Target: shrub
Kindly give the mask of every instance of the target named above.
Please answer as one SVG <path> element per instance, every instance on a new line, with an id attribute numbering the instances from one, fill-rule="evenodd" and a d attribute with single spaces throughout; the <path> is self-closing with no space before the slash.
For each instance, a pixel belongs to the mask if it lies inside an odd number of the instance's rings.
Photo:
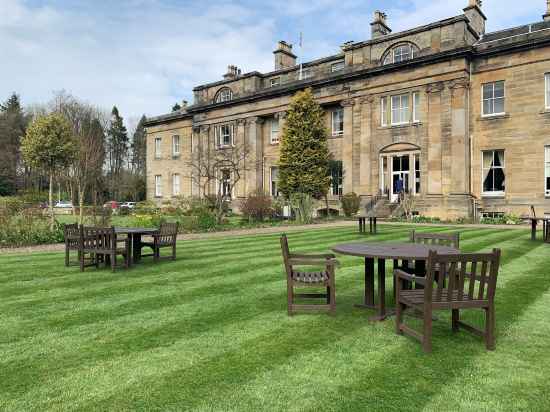
<path id="1" fill-rule="evenodd" d="M 63 226 L 56 221 L 53 228 L 50 227 L 49 219 L 45 218 L 41 213 L 23 213 L 17 216 L 6 217 L 0 218 L 0 247 L 11 247 L 26 246 L 49 243 L 57 243 L 63 241 Z"/>
<path id="2" fill-rule="evenodd" d="M 25 205 L 22 199 L 18 197 L 14 196 L 10 196 L 8 197 L 4 197 L 0 198 L 0 209 L 2 209 L 2 215 L 7 216 L 13 216 L 17 215 L 22 212 L 25 207 Z"/>
<path id="3" fill-rule="evenodd" d="M 360 198 L 355 192 L 351 192 L 344 195 L 341 200 L 342 208 L 345 216 L 350 217 L 356 214 L 360 207 Z"/>
<path id="4" fill-rule="evenodd" d="M 315 208 L 315 202 L 312 196 L 304 193 L 298 193 L 291 195 L 291 201 L 292 207 L 295 211 L 298 222 L 305 224 L 311 223 L 313 216 L 313 212 Z"/>
<path id="5" fill-rule="evenodd" d="M 518 217 L 512 214 L 504 214 L 501 216 L 489 217 L 485 217 L 481 218 L 480 223 L 484 224 L 509 225 L 517 225 L 522 223 L 522 220 Z"/>
<path id="6" fill-rule="evenodd" d="M 273 214 L 272 201 L 270 197 L 260 191 L 254 193 L 249 195 L 246 199 L 242 200 L 240 206 L 243 216 L 251 221 L 253 220 L 262 222 L 266 217 L 269 217 Z"/>
<path id="7" fill-rule="evenodd" d="M 217 219 L 215 214 L 211 210 L 207 209 L 203 209 L 197 216 L 197 222 L 199 230 L 208 231 L 214 229 L 217 225 Z"/>

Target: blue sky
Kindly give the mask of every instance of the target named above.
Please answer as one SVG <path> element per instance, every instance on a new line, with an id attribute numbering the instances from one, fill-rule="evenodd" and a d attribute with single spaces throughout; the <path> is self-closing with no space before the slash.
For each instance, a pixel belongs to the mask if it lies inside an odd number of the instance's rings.
<path id="1" fill-rule="evenodd" d="M 387 12 L 389 24 L 394 32 L 460 14 L 469 0 L 434 1 L 430 0 L 289 0 L 285 1 L 221 0 L 195 1 L 189 0 L 0 0 L 0 99 L 4 99 L 13 91 L 20 94 L 24 104 L 30 105 L 45 102 L 51 98 L 54 91 L 63 89 L 86 101 L 108 109 L 116 104 L 127 119 L 134 119 L 142 114 L 155 115 L 168 112 L 173 104 L 184 99 L 192 101 L 192 88 L 199 84 L 219 80 L 229 64 L 234 64 L 246 71 L 269 71 L 273 69 L 273 49 L 278 39 L 297 44 L 300 31 L 304 33 L 303 59 L 308 60 L 336 53 L 344 41 L 369 39 L 373 11 L 379 9 Z M 547 0 L 485 0 L 482 7 L 488 18 L 488 30 L 492 31 L 541 20 Z"/>

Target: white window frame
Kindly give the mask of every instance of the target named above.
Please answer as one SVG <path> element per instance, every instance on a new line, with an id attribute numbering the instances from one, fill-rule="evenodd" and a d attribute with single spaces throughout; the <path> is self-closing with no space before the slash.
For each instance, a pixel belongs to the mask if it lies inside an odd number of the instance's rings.
<path id="1" fill-rule="evenodd" d="M 231 89 L 226 87 L 224 87 L 217 92 L 216 99 L 216 103 L 221 103 L 231 101 L 233 98 L 233 93 Z"/>
<path id="2" fill-rule="evenodd" d="M 223 124 L 215 126 L 215 134 L 216 148 L 221 149 L 226 148 L 234 146 L 234 139 L 235 131 L 234 124 L 228 124 Z"/>
<path id="3" fill-rule="evenodd" d="M 409 124 L 410 122 L 411 109 L 410 104 L 411 97 L 410 93 L 403 94 L 390 96 L 390 104 L 391 108 L 390 113 L 391 118 L 390 120 L 392 126 Z M 399 99 L 400 104 L 398 108 L 394 108 L 394 99 Z M 395 113 L 399 113 L 400 120 L 396 121 L 395 117 Z M 406 98 L 407 105 L 403 105 L 403 102 Z"/>
<path id="4" fill-rule="evenodd" d="M 345 60 L 339 60 L 341 61 L 334 62 L 331 66 L 331 71 L 332 73 L 336 72 L 341 71 L 345 68 Z"/>
<path id="5" fill-rule="evenodd" d="M 280 85 L 280 77 L 270 78 L 270 87 L 275 87 Z"/>
<path id="6" fill-rule="evenodd" d="M 412 122 L 415 123 L 419 123 L 420 121 L 420 105 L 421 107 L 420 100 L 420 92 L 413 92 L 412 95 Z"/>
<path id="7" fill-rule="evenodd" d="M 310 68 L 302 68 L 301 73 L 301 80 L 305 80 L 311 78 L 312 76 L 312 72 Z M 300 69 L 298 72 L 300 73 Z"/>
<path id="8" fill-rule="evenodd" d="M 162 155 L 162 138 L 160 137 L 156 137 L 155 140 L 155 159 L 161 159 Z"/>
<path id="9" fill-rule="evenodd" d="M 548 182 L 550 178 L 550 145 L 546 145 L 545 148 L 545 161 L 544 165 L 545 169 L 545 195 L 546 197 L 550 197 L 550 182 Z"/>
<path id="10" fill-rule="evenodd" d="M 280 135 L 279 137 L 280 129 L 280 123 L 279 118 L 275 117 L 271 119 L 270 124 L 270 142 L 272 145 L 279 144 L 280 140 Z"/>
<path id="11" fill-rule="evenodd" d="M 219 173 L 223 174 L 219 177 L 221 177 L 218 181 L 219 187 L 218 185 L 219 192 L 217 193 L 220 193 L 222 197 L 227 197 L 226 193 L 225 195 L 224 185 L 228 182 L 229 186 L 229 199 L 233 199 L 234 188 L 231 170 L 227 169 L 221 169 L 220 168 Z M 229 173 L 229 177 L 228 181 L 222 177 L 225 171 Z"/>
<path id="12" fill-rule="evenodd" d="M 487 117 L 502 116 L 506 114 L 505 108 L 506 100 L 506 86 L 504 80 L 500 80 L 498 81 L 485 83 L 481 85 L 481 109 L 482 117 Z M 484 105 L 485 101 L 492 101 L 493 109 L 494 111 L 495 101 L 500 98 L 503 102 L 503 111 L 501 112 L 485 113 L 485 109 Z M 498 83 L 503 83 L 503 97 L 494 97 L 495 85 Z M 493 97 L 486 99 L 484 97 L 484 87 L 492 84 Z"/>
<path id="13" fill-rule="evenodd" d="M 545 76 L 545 106 L 546 110 L 550 110 L 550 73 L 546 73 Z"/>
<path id="14" fill-rule="evenodd" d="M 177 196 L 181 195 L 181 177 L 179 173 L 174 173 L 172 176 L 172 190 L 173 196 Z"/>
<path id="15" fill-rule="evenodd" d="M 387 54 L 383 62 L 384 65 L 388 64 L 397 63 L 408 61 L 414 59 L 415 55 L 415 48 L 410 44 L 401 44 L 393 47 Z M 403 48 L 408 48 L 408 53 L 402 53 L 396 54 L 397 51 L 403 50 Z M 409 57 L 405 59 L 402 58 L 398 61 L 396 61 L 396 56 L 403 56 L 408 55 Z"/>
<path id="16" fill-rule="evenodd" d="M 388 96 L 383 96 L 380 101 L 381 115 L 381 126 L 384 127 L 388 126 L 388 111 L 387 113 L 388 107 Z"/>
<path id="17" fill-rule="evenodd" d="M 486 169 L 484 166 L 484 153 L 492 153 L 494 159 L 495 154 L 500 151 L 503 152 L 503 157 L 502 166 L 497 167 L 493 166 L 492 169 L 501 169 L 504 171 L 505 183 L 506 181 L 506 153 L 504 149 L 495 149 L 491 150 L 483 150 L 481 153 L 481 190 L 482 196 L 487 197 L 501 197 L 505 195 L 506 187 L 504 191 L 484 191 L 484 172 Z"/>
<path id="18" fill-rule="evenodd" d="M 175 157 L 180 155 L 180 145 L 181 139 L 179 135 L 173 135 L 172 138 L 172 155 Z"/>
<path id="19" fill-rule="evenodd" d="M 273 167 L 270 167 L 270 195 L 273 197 L 279 197 L 280 195 L 278 183 L 278 176 L 279 168 L 275 166 L 271 166 Z M 274 174 L 274 170 L 278 171 L 277 172 L 277 180 L 274 180 L 273 176 Z"/>
<path id="20" fill-rule="evenodd" d="M 332 137 L 341 136 L 344 134 L 344 109 L 342 108 L 336 108 L 331 111 L 331 125 Z"/>
<path id="21" fill-rule="evenodd" d="M 162 175 L 155 175 L 155 197 L 162 197 Z"/>

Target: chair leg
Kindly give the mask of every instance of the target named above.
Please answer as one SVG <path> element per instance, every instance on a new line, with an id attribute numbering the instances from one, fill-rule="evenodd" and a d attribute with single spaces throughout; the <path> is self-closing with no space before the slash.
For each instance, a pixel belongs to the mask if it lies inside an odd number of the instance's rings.
<path id="1" fill-rule="evenodd" d="M 84 259 L 85 255 L 86 254 L 82 253 L 81 252 L 79 261 L 80 265 L 80 271 L 83 272 L 84 272 Z"/>
<path id="2" fill-rule="evenodd" d="M 334 283 L 330 286 L 329 290 L 330 296 L 330 312 L 333 316 L 336 312 L 336 308 L 335 293 L 335 287 Z"/>
<path id="3" fill-rule="evenodd" d="M 291 284 L 290 283 L 287 287 L 287 298 L 288 312 L 288 316 L 292 316 L 293 314 L 293 300 L 294 302 L 293 295 L 293 288 Z"/>
<path id="4" fill-rule="evenodd" d="M 425 353 L 432 353 L 432 311 L 424 311 L 423 328 L 422 347 Z"/>
<path id="5" fill-rule="evenodd" d="M 491 304 L 486 310 L 486 315 L 485 336 L 486 346 L 487 350 L 495 350 L 496 343 L 495 342 L 495 315 L 494 304 Z"/>
<path id="6" fill-rule="evenodd" d="M 458 323 L 460 318 L 459 309 L 453 309 L 452 312 L 452 331 L 454 332 L 458 332 L 459 330 L 459 323 Z"/>
<path id="7" fill-rule="evenodd" d="M 69 265 L 69 249 L 67 245 L 65 245 L 65 266 L 68 267 Z"/>
<path id="8" fill-rule="evenodd" d="M 396 322 L 395 326 L 396 330 L 396 334 L 401 335 L 403 335 L 403 331 L 401 330 L 401 326 L 403 322 L 403 312 L 405 308 L 405 305 L 399 302 L 397 302 L 396 307 Z"/>
<path id="9" fill-rule="evenodd" d="M 172 260 L 176 260 L 176 243 L 174 242 L 172 249 Z"/>
<path id="10" fill-rule="evenodd" d="M 111 268 L 112 272 L 115 272 L 116 270 L 116 253 L 112 253 L 114 254 L 111 254 Z"/>
<path id="11" fill-rule="evenodd" d="M 330 286 L 327 286 L 326 289 L 326 303 L 329 304 L 331 303 L 330 292 Z"/>

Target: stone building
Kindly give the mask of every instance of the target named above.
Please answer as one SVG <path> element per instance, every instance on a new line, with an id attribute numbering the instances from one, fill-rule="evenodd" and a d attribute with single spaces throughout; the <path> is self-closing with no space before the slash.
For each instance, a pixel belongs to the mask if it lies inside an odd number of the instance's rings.
<path id="1" fill-rule="evenodd" d="M 532 203 L 539 213 L 550 211 L 550 0 L 542 21 L 492 33 L 485 33 L 486 18 L 480 0 L 470 0 L 463 14 L 402 32 L 392 33 L 384 13 L 376 11 L 371 27 L 371 40 L 345 43 L 337 54 L 297 66 L 293 46 L 281 40 L 274 52 L 274 71 L 245 73 L 231 65 L 221 81 L 198 86 L 194 90 L 194 103 L 177 112 L 148 119 L 147 126 L 147 197 L 161 202 L 178 195 L 198 195 L 199 188 L 192 181 L 189 163 L 199 145 L 211 145 L 221 150 L 229 150 L 236 144 L 246 145 L 249 151 L 246 170 L 238 183 L 233 187 L 230 173 L 224 173 L 223 190 L 234 202 L 259 189 L 277 196 L 277 166 L 280 136 L 289 102 L 296 91 L 311 87 L 318 102 L 325 110 L 330 149 L 336 161 L 330 197 L 331 203 L 337 208 L 339 196 L 352 191 L 360 195 L 365 203 L 377 196 L 380 202 L 395 202 L 397 180 L 403 182 L 406 191 L 416 196 L 416 208 L 422 215 L 449 218 L 470 216 L 474 213 L 526 213 Z"/>

